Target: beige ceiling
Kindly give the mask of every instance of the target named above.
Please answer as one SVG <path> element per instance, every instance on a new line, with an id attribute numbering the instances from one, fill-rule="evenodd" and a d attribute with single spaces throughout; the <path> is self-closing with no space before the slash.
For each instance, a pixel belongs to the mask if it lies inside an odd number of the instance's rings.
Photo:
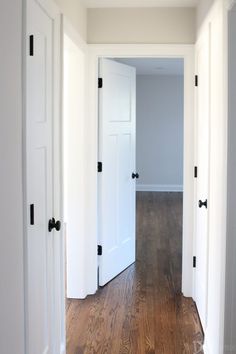
<path id="1" fill-rule="evenodd" d="M 198 0 L 82 0 L 86 7 L 91 8 L 95 8 L 104 7 L 108 8 L 115 7 L 195 7 L 197 4 Z"/>

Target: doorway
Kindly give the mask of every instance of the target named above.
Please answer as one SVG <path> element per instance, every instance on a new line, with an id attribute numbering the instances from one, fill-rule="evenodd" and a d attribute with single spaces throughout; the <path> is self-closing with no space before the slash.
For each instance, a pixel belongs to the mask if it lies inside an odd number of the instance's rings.
<path id="1" fill-rule="evenodd" d="M 154 58 L 110 59 L 102 58 L 99 62 L 99 75 L 101 83 L 99 87 L 99 132 L 98 157 L 101 168 L 98 175 L 98 211 L 99 215 L 98 232 L 98 243 L 101 250 L 99 257 L 99 285 L 104 285 L 135 261 L 135 199 L 136 181 L 138 181 L 137 190 L 149 192 L 183 192 L 183 146 L 184 68 L 183 59 L 161 58 Z"/>
<path id="2" fill-rule="evenodd" d="M 87 122 L 87 130 L 89 133 L 87 140 L 90 147 L 88 154 L 89 161 L 91 166 L 97 165 L 98 157 L 98 120 L 97 116 L 98 112 L 98 90 L 97 86 L 98 70 L 98 63 L 100 58 L 153 58 L 182 58 L 184 61 L 184 160 L 184 171 L 183 182 L 184 186 L 183 207 L 184 218 L 183 219 L 183 232 L 182 291 L 185 296 L 192 297 L 192 292 L 193 270 L 192 266 L 193 258 L 193 238 L 188 236 L 193 234 L 193 194 L 194 142 L 194 122 L 193 118 L 194 114 L 194 88 L 193 81 L 194 73 L 193 46 L 171 45 L 131 45 L 127 46 L 117 45 L 90 45 L 89 48 L 89 109 Z M 90 220 L 95 221 L 89 225 L 89 243 L 96 246 L 98 238 L 97 234 L 98 226 L 97 201 L 97 191 L 98 187 L 97 180 L 97 170 L 90 169 L 89 179 L 90 185 L 90 193 L 87 199 Z M 94 274 L 97 270 L 98 265 L 96 256 L 97 252 L 97 248 L 90 249 L 91 258 L 97 261 L 89 265 L 89 274 Z M 97 278 L 92 285 L 95 292 L 97 287 Z"/>
<path id="3" fill-rule="evenodd" d="M 146 171 L 145 164 L 153 149 L 157 154 L 161 150 L 170 157 L 161 156 L 158 165 L 163 164 L 168 160 L 169 164 L 161 172 L 167 173 L 162 180 L 157 171 L 152 183 L 147 179 L 153 176 L 153 172 L 146 176 L 147 180 L 138 184 L 137 209 L 137 255 L 136 262 L 117 276 L 103 288 L 99 288 L 96 294 L 82 301 L 68 301 L 67 313 L 69 334 L 68 343 L 68 351 L 72 353 L 77 344 L 77 349 L 87 353 L 105 350 L 114 353 L 127 350 L 136 353 L 142 353 L 147 350 L 152 351 L 182 352 L 186 347 L 189 353 L 195 352 L 201 345 L 202 336 L 199 330 L 200 326 L 194 320 L 196 313 L 193 303 L 190 299 L 184 299 L 181 294 L 182 212 L 183 168 L 183 121 L 184 91 L 183 78 L 184 64 L 182 59 L 166 59 L 167 64 L 163 63 L 164 59 L 131 59 L 115 59 L 120 63 L 127 65 L 129 61 L 136 62 L 136 69 L 146 61 L 152 60 L 153 67 L 163 67 L 163 73 L 155 78 L 150 73 L 137 77 L 137 124 L 140 134 L 137 144 L 141 146 L 140 152 L 144 153 L 147 144 L 146 155 L 138 161 L 136 170 L 141 175 Z M 186 320 L 191 326 L 190 343 L 184 339 L 186 327 L 185 320 L 181 319 L 183 309 L 188 312 L 190 317 Z M 145 134 L 146 124 L 149 113 L 154 122 L 149 121 L 147 135 L 150 140 L 139 141 Z M 179 312 L 168 330 L 165 325 L 173 314 L 178 306 Z M 145 92 L 148 99 L 154 93 L 152 103 L 155 108 L 150 109 L 150 104 L 142 100 Z M 161 140 L 165 136 L 159 149 L 155 144 L 157 132 Z M 176 175 L 172 180 L 167 181 L 166 177 L 172 177 L 178 168 Z M 162 104 L 168 94 L 169 104 Z M 162 105 L 162 111 L 160 115 L 156 110 Z M 161 115 L 161 120 L 158 127 L 156 120 Z M 169 143 L 164 151 L 163 146 L 165 142 Z M 76 328 L 77 338 L 73 332 L 72 328 Z M 157 157 L 152 157 L 150 161 L 157 160 Z M 156 133 L 151 141 L 152 132 Z M 170 76 L 170 69 L 175 72 Z M 171 95 L 171 90 L 177 101 Z M 104 78 L 104 85 L 108 84 Z M 156 336 L 160 332 L 164 335 Z M 147 85 L 152 88 L 147 90 Z M 139 108 L 139 103 L 144 112 Z M 172 163 L 169 158 L 174 158 Z M 195 328 L 191 327 L 195 322 Z M 152 122 L 154 126 L 150 127 Z"/>

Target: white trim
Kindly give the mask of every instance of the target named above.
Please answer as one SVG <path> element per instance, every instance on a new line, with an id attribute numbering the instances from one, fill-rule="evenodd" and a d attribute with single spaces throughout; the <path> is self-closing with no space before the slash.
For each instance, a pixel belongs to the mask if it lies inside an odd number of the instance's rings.
<path id="1" fill-rule="evenodd" d="M 66 349 L 65 344 L 61 344 L 60 350 L 60 354 L 66 354 Z"/>
<path id="2" fill-rule="evenodd" d="M 183 185 L 166 185 L 148 184 L 137 184 L 136 187 L 136 191 L 144 191 L 149 192 L 147 191 L 154 192 L 183 192 Z"/>
<path id="3" fill-rule="evenodd" d="M 86 122 L 88 135 L 87 138 L 87 156 L 89 172 L 87 180 L 87 187 L 88 193 L 87 204 L 88 245 L 87 256 L 90 261 L 87 268 L 87 276 L 92 291 L 97 290 L 97 237 L 97 223 L 98 219 L 97 214 L 97 173 L 94 167 L 97 163 L 98 149 L 98 91 L 97 87 L 98 69 L 98 58 L 103 57 L 111 58 L 114 57 L 155 57 L 184 58 L 184 95 L 185 99 L 184 110 L 184 185 L 183 208 L 184 217 L 183 220 L 183 242 L 182 291 L 185 296 L 192 297 L 192 285 L 193 271 L 192 267 L 193 245 L 193 168 L 194 142 L 193 134 L 194 128 L 194 122 L 193 118 L 194 114 L 194 87 L 193 83 L 194 71 L 194 45 L 165 44 L 161 45 L 150 44 L 111 44 L 109 45 L 89 45 L 89 115 Z"/>
<path id="4" fill-rule="evenodd" d="M 87 188 L 84 187 L 84 181 L 90 172 L 85 172 L 87 163 L 86 153 L 85 155 L 86 144 L 85 133 L 86 135 L 85 127 L 87 115 L 87 79 L 88 75 L 87 70 L 87 53 L 88 49 L 87 45 L 80 36 L 68 22 L 64 17 L 64 55 L 66 52 L 69 58 L 73 58 L 72 63 L 75 59 L 76 70 L 75 77 L 77 81 L 75 82 L 78 99 L 78 104 L 75 108 L 76 116 L 71 120 L 72 128 L 70 128 L 68 126 L 67 117 L 63 117 L 63 135 L 68 128 L 68 132 L 73 128 L 77 131 L 76 136 L 72 138 L 77 140 L 76 147 L 72 144 L 68 145 L 65 150 L 64 143 L 65 136 L 63 136 L 63 151 L 70 155 L 72 154 L 75 165 L 75 175 L 72 179 L 76 185 L 76 189 L 70 190 L 69 194 L 69 198 L 76 198 L 77 203 L 68 204 L 70 210 L 68 215 L 65 215 L 68 226 L 68 230 L 67 247 L 67 288 L 66 293 L 68 298 L 82 299 L 92 292 L 87 287 L 88 280 L 86 272 L 84 271 L 87 260 L 86 256 L 87 252 L 84 240 L 87 238 L 87 232 L 85 220 L 87 192 Z M 66 161 L 63 161 L 63 171 L 66 171 Z M 73 150 L 68 150 L 68 148 Z"/>
<path id="5" fill-rule="evenodd" d="M 210 351 L 207 340 L 207 338 L 205 338 L 205 341 L 203 346 L 204 354 L 212 354 Z"/>

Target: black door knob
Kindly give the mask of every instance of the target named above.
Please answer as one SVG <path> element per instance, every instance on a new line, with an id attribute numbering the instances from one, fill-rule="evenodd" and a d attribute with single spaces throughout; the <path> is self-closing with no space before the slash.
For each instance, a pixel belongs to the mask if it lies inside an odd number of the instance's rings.
<path id="1" fill-rule="evenodd" d="M 60 231 L 61 227 L 61 223 L 58 219 L 58 221 L 55 221 L 55 218 L 53 218 L 49 220 L 48 227 L 48 231 L 51 232 L 54 228 L 58 231 Z"/>
<path id="2" fill-rule="evenodd" d="M 132 173 L 132 179 L 136 179 L 134 178 L 138 179 L 139 178 L 139 174 L 137 173 Z"/>
<path id="3" fill-rule="evenodd" d="M 204 202 L 200 200 L 199 201 L 199 208 L 202 208 L 204 205 L 206 209 L 207 207 L 207 200 L 204 201 Z"/>

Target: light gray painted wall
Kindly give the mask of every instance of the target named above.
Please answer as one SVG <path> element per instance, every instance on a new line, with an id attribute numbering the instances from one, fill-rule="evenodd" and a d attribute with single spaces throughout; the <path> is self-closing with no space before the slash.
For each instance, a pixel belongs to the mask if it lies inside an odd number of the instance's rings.
<path id="1" fill-rule="evenodd" d="M 182 189 L 183 183 L 183 101 L 184 97 L 183 88 L 183 76 L 161 76 L 141 75 L 137 77 L 137 147 L 136 152 L 137 170 L 140 174 L 140 178 L 137 183 L 137 190 L 177 190 Z"/>
<path id="2" fill-rule="evenodd" d="M 100 8 L 98 9 L 88 9 L 88 43 L 171 43 L 191 44 L 195 43 L 195 18 L 196 10 L 193 8 Z"/>
<path id="3" fill-rule="evenodd" d="M 0 245 L 0 342 L 0 352 L 3 354 L 25 354 L 24 345 L 24 303 L 23 270 L 23 211 L 22 170 L 22 0 L 1 0 L 0 5 L 0 46 L 1 50 L 0 63 L 0 119 L 1 123 L 0 136 L 0 159 L 1 163 L 0 182 L 0 218 L 1 222 Z"/>
<path id="4" fill-rule="evenodd" d="M 236 88 L 236 72 L 235 68 L 236 58 L 236 11 L 230 13 L 230 17 L 229 35 L 230 39 L 229 52 L 229 104 L 228 149 L 228 194 L 227 217 L 227 232 L 226 275 L 226 288 L 225 311 L 225 354 L 232 353 L 236 353 L 236 272 L 235 274 L 236 266 L 236 190 L 235 186 L 236 180 L 236 142 L 235 138 L 236 126 L 236 102 L 235 98 Z"/>
<path id="5" fill-rule="evenodd" d="M 196 20 L 197 24 L 197 30 L 200 30 L 201 26 L 203 23 L 205 19 L 215 0 L 200 0 L 198 1 L 197 12 Z"/>
<path id="6" fill-rule="evenodd" d="M 87 10 L 83 4 L 82 1 L 78 0 L 54 0 L 58 5 L 63 13 L 74 28 L 80 35 L 82 39 L 86 42 L 87 38 Z"/>

